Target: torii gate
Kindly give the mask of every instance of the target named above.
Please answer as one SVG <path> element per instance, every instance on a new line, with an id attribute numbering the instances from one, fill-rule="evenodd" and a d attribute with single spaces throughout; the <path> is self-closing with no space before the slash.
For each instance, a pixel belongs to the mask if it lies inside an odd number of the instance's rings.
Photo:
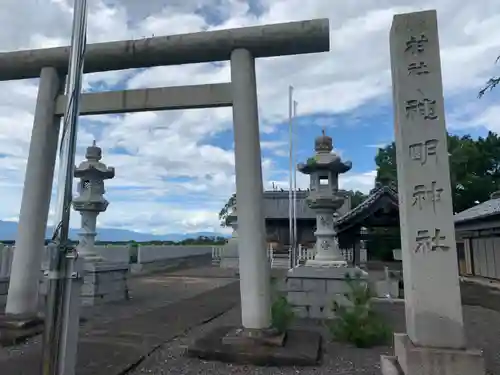
<path id="1" fill-rule="evenodd" d="M 240 280 L 243 328 L 253 330 L 267 329 L 270 325 L 270 305 L 269 266 L 267 261 L 263 204 L 263 188 L 255 68 L 255 58 L 312 53 L 329 51 L 329 19 L 314 20 L 244 28 L 158 37 L 136 40 L 91 44 L 86 47 L 84 73 L 100 72 L 138 68 L 231 60 L 231 82 L 215 84 L 92 93 L 81 94 L 80 115 L 232 106 L 235 145 L 236 187 L 238 201 Z M 27 316 L 36 314 L 41 257 L 49 209 L 60 122 L 67 98 L 62 94 L 70 50 L 69 46 L 54 48 L 0 53 L 0 81 L 40 78 L 20 213 L 18 233 L 7 302 L 6 313 L 13 316 Z"/>

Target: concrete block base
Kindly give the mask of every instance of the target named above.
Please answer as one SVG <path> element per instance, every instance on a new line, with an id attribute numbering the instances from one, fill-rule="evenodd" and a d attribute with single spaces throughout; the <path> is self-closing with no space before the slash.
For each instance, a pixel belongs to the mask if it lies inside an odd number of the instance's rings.
<path id="1" fill-rule="evenodd" d="M 381 369 L 383 375 L 440 375 L 444 374 L 463 375 L 483 375 L 486 373 L 483 355 L 480 350 L 467 349 L 462 350 L 420 347 L 414 345 L 409 338 L 407 334 L 394 334 L 394 340 L 395 356 L 381 356 Z"/>
<path id="2" fill-rule="evenodd" d="M 86 306 L 91 306 L 111 302 L 125 300 L 129 299 L 128 285 L 129 265 L 121 263 L 97 262 L 86 262 L 84 266 L 84 278 L 81 290 L 81 305 Z M 46 296 L 47 288 L 46 279 L 42 277 L 39 291 L 42 296 Z"/>
<path id="3" fill-rule="evenodd" d="M 81 304 L 85 306 L 90 305 L 95 305 L 110 302 L 125 300 L 129 300 L 129 293 L 127 284 L 129 268 L 129 264 L 117 264 L 102 262 L 86 262 L 84 280 L 81 292 Z"/>
<path id="4" fill-rule="evenodd" d="M 312 366 L 317 365 L 320 359 L 321 335 L 316 332 L 301 330 L 289 330 L 284 338 L 283 345 L 269 345 L 256 341 L 248 342 L 244 346 L 240 342 L 233 344 L 223 339 L 238 329 L 235 327 L 218 327 L 197 340 L 187 348 L 187 355 L 196 358 L 239 364 L 250 364 L 260 366 Z"/>
<path id="5" fill-rule="evenodd" d="M 23 315 L 16 315 L 2 314 L 0 317 L 0 346 L 10 346 L 18 344 L 29 338 L 37 335 L 43 332 L 44 324 L 43 318 L 39 316 Z"/>
<path id="6" fill-rule="evenodd" d="M 347 275 L 354 279 L 358 273 L 362 280 L 366 280 L 368 275 L 366 272 L 358 268 L 348 267 L 339 268 L 299 266 L 287 272 L 286 292 L 288 301 L 291 304 L 296 315 L 301 318 L 324 319 L 333 319 L 335 315 L 332 309 L 334 300 L 340 304 L 344 304 L 348 303 L 345 296 L 350 290 L 346 280 Z"/>

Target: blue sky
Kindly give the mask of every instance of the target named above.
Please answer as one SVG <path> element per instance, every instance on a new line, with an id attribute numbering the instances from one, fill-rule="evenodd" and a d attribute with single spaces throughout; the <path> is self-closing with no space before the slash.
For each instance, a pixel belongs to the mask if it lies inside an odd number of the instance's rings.
<path id="1" fill-rule="evenodd" d="M 500 5 L 497 0 L 466 1 L 434 0 L 415 6 L 411 0 L 356 0 L 345 2 L 282 0 L 149 0 L 143 3 L 132 0 L 90 0 L 88 42 L 110 41 L 284 22 L 327 17 L 330 21 L 331 52 L 319 54 L 261 59 L 256 64 L 265 188 L 270 188 L 273 183 L 286 189 L 288 181 L 288 86 L 294 86 L 294 98 L 298 103 L 298 116 L 294 124 L 298 162 L 313 154 L 313 143 L 323 127 L 333 139 L 336 150 L 344 159 L 353 161 L 353 170 L 340 177 L 340 188 L 368 191 L 372 188 L 375 170 L 374 158 L 378 147 L 393 141 L 393 129 L 388 36 L 393 14 L 426 9 L 437 9 L 448 129 L 454 134 L 484 136 L 488 130 L 500 131 L 500 88 L 478 100 L 477 92 L 490 76 L 500 73 L 500 66 L 495 66 L 495 59 L 500 52 Z M 116 168 L 116 177 L 106 183 L 106 196 L 110 203 L 108 210 L 99 216 L 99 225 L 155 233 L 219 231 L 217 213 L 234 189 L 234 162 L 231 109 L 208 109 L 202 110 L 139 113 L 120 116 L 94 116 L 81 119 L 76 163 L 82 162 L 85 149 L 95 139 L 103 149 L 103 162 Z M 0 194 L 6 198 L 0 209 L 0 219 L 17 220 L 20 203 L 37 89 L 37 80 L 0 83 L 0 143 L 3 147 L 0 163 Z M 0 13 L 3 28 L 0 43 L 0 51 L 68 45 L 70 33 L 72 0 L 4 0 Z M 85 75 L 84 91 L 98 91 L 227 82 L 230 76 L 229 64 L 223 63 L 154 68 Z M 298 185 L 305 188 L 308 184 L 307 177 L 298 175 Z M 79 214 L 73 214 L 72 225 L 79 226 Z M 54 205 L 52 200 L 50 221 L 53 217 Z"/>

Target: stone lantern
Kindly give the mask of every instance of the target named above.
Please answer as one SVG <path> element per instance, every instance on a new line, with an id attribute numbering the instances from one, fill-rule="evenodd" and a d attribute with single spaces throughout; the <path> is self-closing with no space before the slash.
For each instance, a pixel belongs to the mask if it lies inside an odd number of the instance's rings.
<path id="1" fill-rule="evenodd" d="M 340 267 L 346 267 L 347 263 L 340 252 L 334 226 L 334 216 L 337 210 L 344 204 L 345 197 L 338 195 L 338 182 L 339 174 L 349 171 L 352 167 L 351 161 L 344 162 L 333 150 L 333 142 L 331 137 L 327 136 L 323 130 L 322 135 L 315 139 L 315 155 L 308 159 L 306 163 L 300 163 L 297 167 L 300 172 L 310 175 L 310 192 L 306 200 L 310 208 L 314 210 L 316 214 L 316 225 L 317 229 L 315 233 L 316 239 L 316 255 L 314 260 L 308 260 L 305 266 Z"/>
<path id="2" fill-rule="evenodd" d="M 103 196 L 105 192 L 104 185 L 104 180 L 111 179 L 115 177 L 115 171 L 113 167 L 108 167 L 100 161 L 102 157 L 102 149 L 96 146 L 95 140 L 92 146 L 88 147 L 86 153 L 86 160 L 81 163 L 75 170 L 74 176 L 80 179 L 78 186 L 78 191 L 79 195 L 73 201 L 73 208 L 81 214 L 81 221 L 82 231 L 79 235 L 80 239 L 78 249 L 81 255 L 87 260 L 98 261 L 103 259 L 95 252 L 96 223 L 98 214 L 105 211 L 109 203 Z"/>
<path id="3" fill-rule="evenodd" d="M 289 303 L 294 306 L 297 315 L 304 318 L 325 319 L 335 318 L 335 313 L 332 309 L 333 300 L 341 304 L 346 304 L 344 293 L 349 290 L 347 283 L 348 278 L 361 278 L 365 284 L 368 274 L 359 268 L 349 266 L 339 250 L 338 240 L 335 229 L 336 211 L 344 204 L 345 198 L 338 194 L 338 182 L 339 174 L 349 171 L 352 166 L 350 162 L 343 162 L 339 156 L 333 152 L 333 145 L 332 138 L 324 133 L 315 139 L 315 155 L 305 162 L 298 165 L 298 171 L 310 175 L 310 192 L 307 198 L 308 205 L 316 214 L 316 252 L 315 259 L 306 261 L 305 265 L 300 265 L 289 270 L 287 274 L 287 298 Z"/>

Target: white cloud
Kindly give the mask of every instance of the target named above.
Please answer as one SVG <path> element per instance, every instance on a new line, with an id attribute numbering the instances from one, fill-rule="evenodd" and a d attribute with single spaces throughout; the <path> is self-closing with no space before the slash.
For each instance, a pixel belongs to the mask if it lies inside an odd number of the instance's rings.
<path id="1" fill-rule="evenodd" d="M 151 0 L 139 2 L 135 0 L 91 0 L 90 4 L 88 40 L 93 42 L 145 37 L 316 18 L 329 17 L 331 24 L 331 53 L 263 59 L 257 62 L 259 106 L 262 131 L 268 135 L 261 149 L 274 155 L 263 162 L 266 186 L 277 180 L 284 188 L 288 185 L 286 172 L 274 157 L 287 157 L 287 142 L 275 134 L 277 124 L 287 120 L 287 86 L 294 85 L 302 122 L 310 114 L 355 114 L 363 105 L 382 100 L 386 105 L 390 98 L 390 76 L 388 36 L 392 15 L 397 12 L 433 8 L 438 9 L 444 83 L 451 126 L 459 127 L 485 126 L 493 130 L 500 128 L 498 107 L 487 107 L 488 100 L 467 106 L 453 107 L 453 99 L 459 96 L 463 102 L 475 98 L 478 87 L 494 72 L 493 62 L 500 50 L 499 0 L 468 1 L 462 0 L 430 0 L 417 7 L 411 0 L 396 0 L 335 2 L 320 0 L 260 0 L 260 16 L 252 15 L 248 2 L 241 0 Z M 158 232 L 166 232 L 217 229 L 217 212 L 234 188 L 234 159 L 231 143 L 222 145 L 217 137 L 231 130 L 232 115 L 229 109 L 199 110 L 129 114 L 122 116 L 94 116 L 82 121 L 79 133 L 77 163 L 82 160 L 85 147 L 95 138 L 104 151 L 104 162 L 116 168 L 116 178 L 107 184 L 109 208 L 99 219 L 100 225 Z M 0 208 L 0 218 L 15 218 L 18 214 L 36 96 L 36 80 L 0 83 L 0 191 L 5 201 Z M 0 9 L 0 51 L 56 46 L 68 44 L 71 25 L 71 8 L 68 0 L 3 0 Z M 85 77 L 84 90 L 111 90 L 119 83 L 131 88 L 222 82 L 229 81 L 230 72 L 228 63 L 202 64 L 91 74 Z M 373 187 L 374 171 L 348 173 L 340 177 L 341 188 L 369 191 Z M 307 176 L 299 175 L 300 187 L 308 187 Z"/>

